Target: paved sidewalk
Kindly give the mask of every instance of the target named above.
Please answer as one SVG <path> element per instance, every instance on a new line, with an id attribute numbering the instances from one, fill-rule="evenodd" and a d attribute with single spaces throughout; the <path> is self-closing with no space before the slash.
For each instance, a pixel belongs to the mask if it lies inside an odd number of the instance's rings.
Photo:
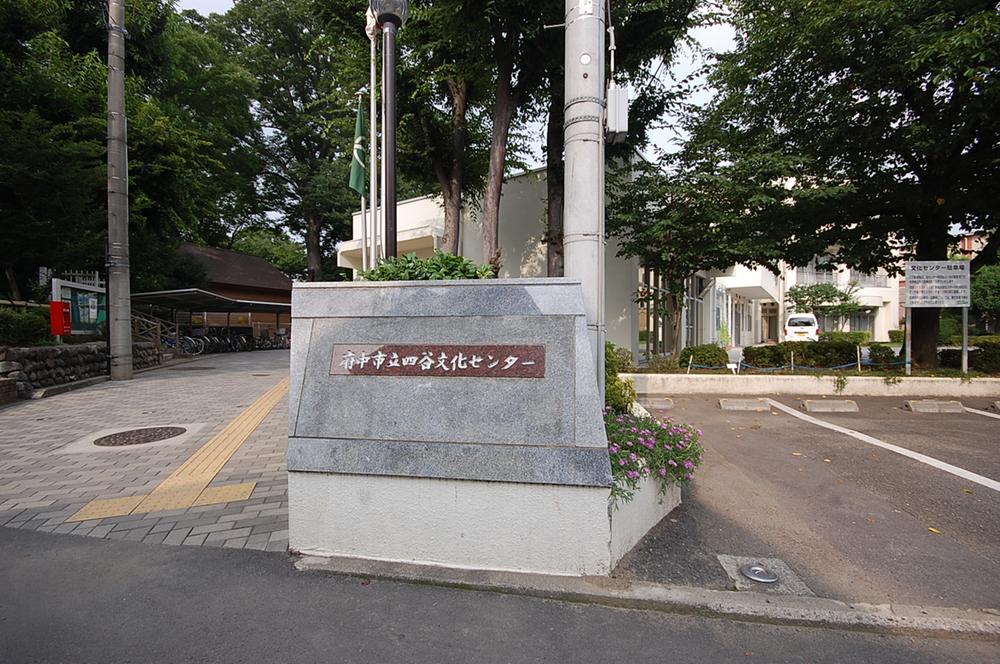
<path id="1" fill-rule="evenodd" d="M 287 488 L 285 466 L 287 420 L 287 396 L 280 400 L 209 483 L 209 488 L 255 483 L 249 498 L 232 502 L 71 522 L 70 518 L 92 500 L 149 495 L 200 449 L 258 399 L 288 375 L 288 351 L 261 351 L 206 356 L 187 363 L 146 373 L 127 383 L 111 382 L 41 400 L 21 402 L 0 410 L 0 525 L 13 528 L 145 542 L 283 551 L 287 548 Z M 190 428 L 194 433 L 172 441 L 113 448 L 98 448 L 83 439 L 104 431 L 168 425 Z"/>

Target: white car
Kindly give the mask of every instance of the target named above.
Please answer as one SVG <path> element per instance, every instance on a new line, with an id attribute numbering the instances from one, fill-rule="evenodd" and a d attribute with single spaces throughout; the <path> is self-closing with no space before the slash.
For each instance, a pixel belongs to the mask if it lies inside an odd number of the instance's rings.
<path id="1" fill-rule="evenodd" d="M 788 315 L 784 327 L 784 341 L 818 341 L 820 332 L 817 319 L 814 314 L 809 313 L 803 314 L 796 313 Z"/>

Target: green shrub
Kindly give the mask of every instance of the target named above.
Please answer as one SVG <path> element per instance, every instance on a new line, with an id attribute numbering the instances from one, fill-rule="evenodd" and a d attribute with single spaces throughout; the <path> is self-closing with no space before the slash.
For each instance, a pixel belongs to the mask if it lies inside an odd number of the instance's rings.
<path id="1" fill-rule="evenodd" d="M 637 396 L 634 386 L 631 381 L 620 378 L 618 374 L 628 369 L 631 362 L 631 354 L 627 351 L 617 347 L 610 343 L 606 343 L 605 352 L 605 406 L 613 412 L 621 414 L 630 412 Z"/>
<path id="2" fill-rule="evenodd" d="M 872 365 L 887 366 L 893 365 L 897 360 L 896 353 L 890 346 L 880 343 L 872 343 L 869 347 L 869 361 Z"/>
<path id="3" fill-rule="evenodd" d="M 957 335 L 961 337 L 961 322 L 950 315 L 941 315 L 939 322 L 938 342 L 942 344 L 946 344 L 950 338 Z"/>
<path id="4" fill-rule="evenodd" d="M 786 364 L 791 364 L 791 356 L 794 351 L 795 366 L 822 368 L 830 368 L 855 363 L 857 358 L 856 344 L 840 341 L 821 341 L 817 342 L 784 342 L 779 344 Z"/>
<path id="5" fill-rule="evenodd" d="M 863 345 L 867 343 L 871 340 L 871 333 L 866 331 L 849 332 L 831 331 L 829 332 L 821 332 L 819 336 L 819 341 L 829 341 L 848 342 L 857 345 Z"/>
<path id="6" fill-rule="evenodd" d="M 901 329 L 889 330 L 889 338 L 891 343 L 903 343 L 905 336 L 905 330 Z"/>
<path id="7" fill-rule="evenodd" d="M 969 349 L 968 362 L 969 369 L 990 374 L 1000 373 L 1000 343 L 980 343 L 977 348 Z M 939 353 L 939 363 L 942 368 L 961 369 L 961 349 L 941 349 Z"/>
<path id="8" fill-rule="evenodd" d="M 724 368 L 729 361 L 728 353 L 716 344 L 704 344 L 702 345 L 690 346 L 683 349 L 680 354 L 679 361 L 681 368 L 687 367 L 689 362 L 695 365 L 700 365 L 703 367 L 720 367 Z"/>
<path id="9" fill-rule="evenodd" d="M 983 343 L 978 343 L 977 360 L 973 368 L 984 373 L 988 373 L 993 374 L 1000 373 L 1000 343 Z"/>
<path id="10" fill-rule="evenodd" d="M 360 278 L 370 281 L 439 280 L 470 279 L 487 279 L 496 277 L 493 267 L 486 265 L 479 265 L 463 257 L 436 250 L 433 256 L 421 260 L 413 252 L 399 257 L 389 258 L 370 270 L 359 272 Z"/>
<path id="11" fill-rule="evenodd" d="M 676 355 L 652 355 L 649 359 L 648 363 L 649 371 L 653 373 L 666 373 L 675 371 L 679 369 L 679 363 Z"/>
<path id="12" fill-rule="evenodd" d="M 762 346 L 757 346 L 747 347 L 743 349 L 743 359 L 745 363 L 753 367 L 770 368 L 783 366 L 785 362 L 782 348 L 778 345 L 766 345 Z"/>
<path id="13" fill-rule="evenodd" d="M 2 307 L 0 311 L 0 346 L 25 346 L 51 343 L 50 328 L 47 311 L 40 308 L 12 308 Z"/>
<path id="14" fill-rule="evenodd" d="M 970 335 L 968 339 L 969 345 L 972 346 L 978 345 L 981 343 L 1000 343 L 1000 335 L 982 335 L 972 336 Z M 952 345 L 961 346 L 962 342 L 962 338 L 960 334 L 949 338 L 949 343 Z"/>

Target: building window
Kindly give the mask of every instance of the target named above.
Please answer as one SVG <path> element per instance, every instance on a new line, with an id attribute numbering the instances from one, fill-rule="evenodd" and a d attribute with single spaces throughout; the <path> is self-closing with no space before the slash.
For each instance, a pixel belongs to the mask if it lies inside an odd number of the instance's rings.
<path id="1" fill-rule="evenodd" d="M 874 327 L 874 313 L 869 311 L 863 311 L 852 314 L 850 321 L 850 328 L 852 332 L 872 332 Z"/>

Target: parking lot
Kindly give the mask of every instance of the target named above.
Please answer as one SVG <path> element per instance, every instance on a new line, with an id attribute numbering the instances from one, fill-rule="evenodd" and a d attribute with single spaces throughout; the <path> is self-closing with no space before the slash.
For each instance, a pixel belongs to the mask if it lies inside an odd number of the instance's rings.
<path id="1" fill-rule="evenodd" d="M 860 407 L 857 413 L 811 413 L 802 419 L 776 407 L 764 412 L 723 412 L 715 395 L 676 397 L 673 410 L 654 413 L 692 424 L 705 431 L 706 459 L 694 483 L 685 492 L 684 505 L 658 526 L 619 567 L 619 575 L 722 588 L 733 586 L 716 557 L 722 555 L 776 558 L 787 564 L 815 594 L 844 600 L 994 608 L 1000 605 L 1000 493 L 994 487 L 1000 476 L 1000 419 L 969 412 L 954 414 L 917 414 L 904 409 L 904 398 L 851 397 Z M 773 401 L 806 416 L 799 398 L 774 396 Z M 867 437 L 924 456 L 914 459 L 870 442 Z M 963 405 L 989 412 L 990 399 L 966 399 Z M 822 422 L 836 424 L 860 435 L 825 429 Z M 956 475 L 953 467 L 968 472 L 968 477 Z"/>

